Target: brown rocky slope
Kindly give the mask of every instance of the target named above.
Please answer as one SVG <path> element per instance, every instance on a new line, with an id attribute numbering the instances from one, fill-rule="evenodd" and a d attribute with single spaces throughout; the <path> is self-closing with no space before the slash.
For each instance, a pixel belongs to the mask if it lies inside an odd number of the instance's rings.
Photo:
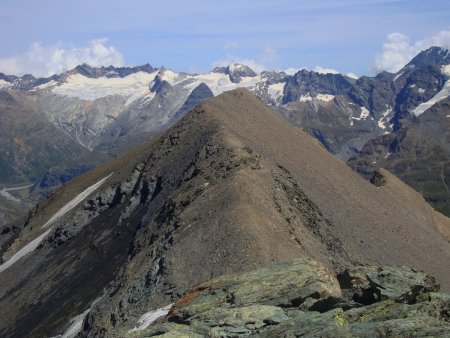
<path id="1" fill-rule="evenodd" d="M 250 270 L 274 262 L 287 261 L 299 256 L 308 256 L 335 270 L 361 263 L 400 264 L 423 270 L 436 277 L 446 291 L 450 289 L 450 278 L 447 265 L 450 258 L 450 244 L 438 229 L 450 227 L 449 218 L 441 217 L 438 225 L 432 211 L 421 213 L 423 199 L 414 200 L 414 214 L 406 207 L 400 192 L 407 187 L 399 181 L 395 194 L 370 184 L 330 154 L 314 139 L 282 118 L 245 90 L 239 89 L 219 96 L 198 106 L 167 132 L 123 157 L 74 180 L 35 208 L 21 230 L 6 241 L 2 249 L 5 262 L 26 244 L 44 233 L 43 240 L 35 250 L 0 272 L 0 336 L 50 336 L 62 333 L 69 325 L 69 319 L 81 314 L 87 314 L 82 326 L 83 336 L 125 336 L 142 314 L 173 302 L 195 285 L 221 275 Z M 43 229 L 43 225 L 70 200 L 104 178 L 98 187 L 73 208 Z"/>

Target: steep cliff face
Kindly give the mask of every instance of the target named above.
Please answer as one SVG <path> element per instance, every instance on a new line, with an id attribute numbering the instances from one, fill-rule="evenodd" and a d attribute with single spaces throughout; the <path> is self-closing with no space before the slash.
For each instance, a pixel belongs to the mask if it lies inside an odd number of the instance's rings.
<path id="1" fill-rule="evenodd" d="M 312 257 L 331 270 L 340 270 L 358 263 L 404 264 L 421 269 L 435 276 L 445 289 L 450 288 L 447 263 L 450 258 L 448 242 L 439 231 L 432 212 L 412 214 L 399 206 L 402 197 L 380 189 L 361 178 L 343 163 L 332 156 L 314 139 L 282 118 L 247 91 L 240 89 L 223 94 L 201 104 L 165 133 L 129 153 L 78 178 L 55 192 L 33 210 L 25 221 L 1 236 L 3 263 L 0 267 L 0 334 L 6 336 L 55 336 L 78 325 L 86 336 L 123 336 L 133 329 L 138 319 L 149 310 L 162 308 L 176 301 L 195 285 L 221 275 L 251 270 L 275 262 L 288 261 L 300 256 Z M 449 220 L 445 217 L 439 220 L 442 227 L 449 227 Z M 402 191 L 404 185 L 399 181 L 397 190 Z M 416 207 L 426 203 L 418 198 Z"/>

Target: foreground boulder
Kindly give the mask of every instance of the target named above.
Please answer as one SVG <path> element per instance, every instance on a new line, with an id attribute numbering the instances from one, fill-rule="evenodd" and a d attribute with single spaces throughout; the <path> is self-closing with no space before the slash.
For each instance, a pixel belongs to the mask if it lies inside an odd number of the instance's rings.
<path id="1" fill-rule="evenodd" d="M 206 283 L 201 284 L 185 295 L 172 306 L 165 319 L 156 319 L 157 324 L 129 332 L 130 336 L 141 337 L 238 337 L 243 336 L 276 337 L 444 337 L 450 337 L 450 295 L 438 293 L 439 287 L 433 278 L 425 274 L 406 267 L 359 267 L 345 271 L 337 277 L 310 259 L 300 258 L 288 263 L 280 263 L 246 273 L 220 277 Z"/>

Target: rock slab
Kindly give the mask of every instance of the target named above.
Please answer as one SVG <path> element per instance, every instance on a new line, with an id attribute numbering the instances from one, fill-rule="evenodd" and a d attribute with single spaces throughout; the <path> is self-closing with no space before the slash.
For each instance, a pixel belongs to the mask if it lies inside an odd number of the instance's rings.
<path id="1" fill-rule="evenodd" d="M 421 272 L 405 267 L 386 267 L 362 266 L 342 272 L 337 277 L 311 259 L 300 258 L 287 263 L 280 263 L 245 273 L 220 277 L 199 285 L 173 305 L 166 318 L 142 331 L 132 333 L 136 337 L 242 337 L 246 336 L 263 337 L 444 337 L 450 337 L 450 295 L 439 293 L 439 287 L 433 278 Z"/>

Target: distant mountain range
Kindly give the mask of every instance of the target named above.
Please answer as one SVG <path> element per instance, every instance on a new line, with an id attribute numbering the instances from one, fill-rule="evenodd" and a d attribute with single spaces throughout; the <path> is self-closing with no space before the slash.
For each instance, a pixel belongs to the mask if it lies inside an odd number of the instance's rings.
<path id="1" fill-rule="evenodd" d="M 296 126 L 303 128 L 320 141 L 328 151 L 345 161 L 368 178 L 380 167 L 386 167 L 423 194 L 428 201 L 439 210 L 449 215 L 450 194 L 448 184 L 450 179 L 448 130 L 450 113 L 445 102 L 450 95 L 450 55 L 448 50 L 436 46 L 420 53 L 396 74 L 384 72 L 372 77 L 364 76 L 356 79 L 340 74 L 324 74 L 303 69 L 292 75 L 283 72 L 267 71 L 258 74 L 245 65 L 237 64 L 217 68 L 206 74 L 176 73 L 163 67 L 157 69 L 147 64 L 139 67 L 111 67 L 94 68 L 84 64 L 62 74 L 37 79 L 30 75 L 19 77 L 0 74 L 0 119 L 10 121 L 0 123 L 1 150 L 5 154 L 0 161 L 0 187 L 33 184 L 24 200 L 35 201 L 53 187 L 139 144 L 170 127 L 188 111 L 207 98 L 240 87 L 248 89 L 270 106 L 275 108 Z M 13 202 L 0 199 L 0 219 L 3 210 L 5 218 Z"/>

